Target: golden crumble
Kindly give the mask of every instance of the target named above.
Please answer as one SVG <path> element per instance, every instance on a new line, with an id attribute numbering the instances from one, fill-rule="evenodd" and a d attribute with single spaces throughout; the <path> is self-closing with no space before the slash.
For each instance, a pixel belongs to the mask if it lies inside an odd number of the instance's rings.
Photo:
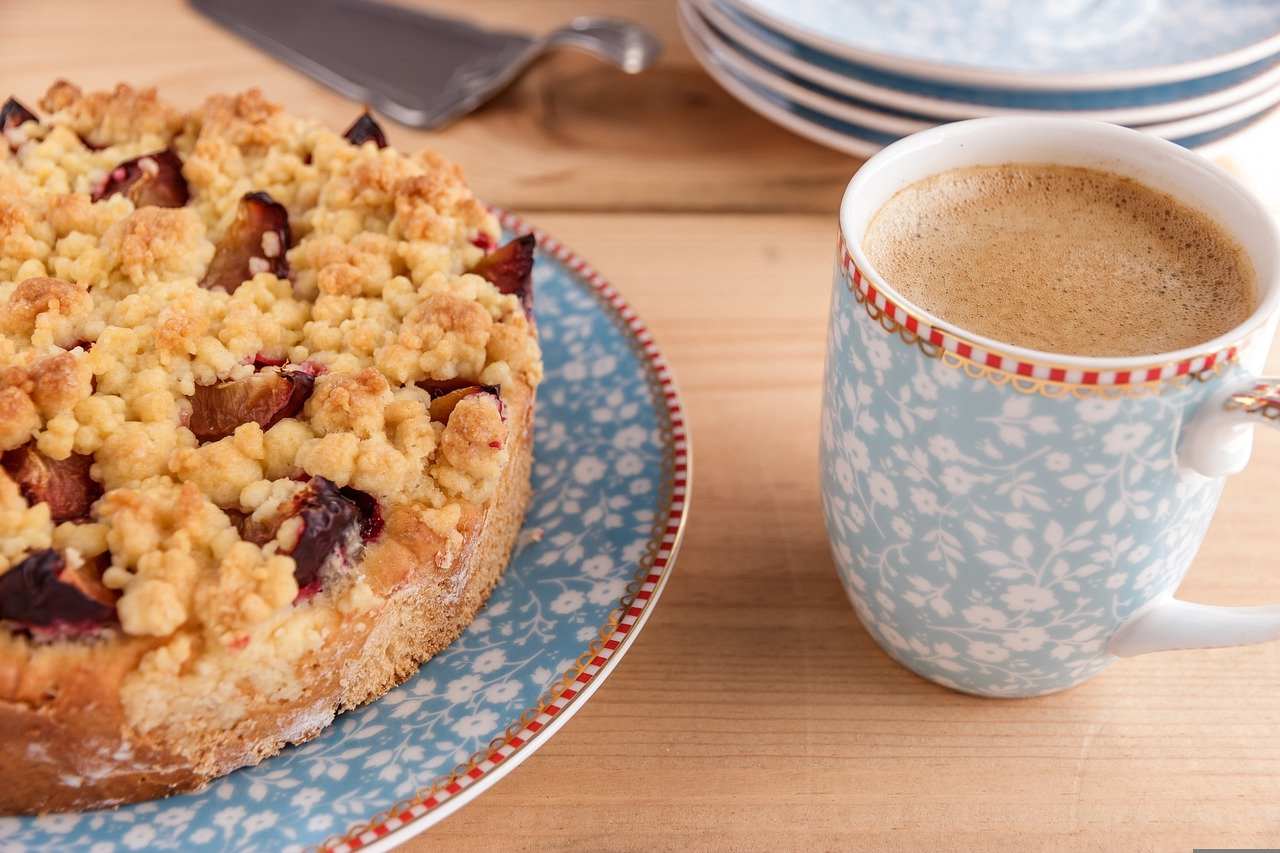
<path id="1" fill-rule="evenodd" d="M 142 668 L 171 675 L 198 657 L 240 647 L 254 631 L 284 637 L 298 650 L 314 645 L 319 615 L 286 631 L 283 627 L 321 587 L 317 573 L 354 550 L 337 539 L 317 558 L 306 528 L 316 512 L 355 520 L 364 500 L 421 518 L 443 543 L 460 541 L 459 522 L 492 495 L 506 460 L 508 433 L 498 387 L 517 378 L 532 387 L 541 379 L 540 352 L 520 294 L 484 270 L 501 233 L 496 220 L 467 188 L 457 167 L 430 153 L 412 157 L 370 142 L 356 146 L 334 131 L 286 113 L 256 91 L 214 98 L 186 113 L 128 85 L 92 94 L 60 81 L 39 102 L 40 118 L 8 105 L 0 119 L 0 470 L 0 579 L 35 553 L 56 552 L 61 564 L 92 575 L 81 596 L 113 609 L 124 634 L 165 638 Z M 369 606 L 375 597 L 357 577 L 337 585 L 334 607 Z M 151 688 L 135 685 L 141 703 Z"/>

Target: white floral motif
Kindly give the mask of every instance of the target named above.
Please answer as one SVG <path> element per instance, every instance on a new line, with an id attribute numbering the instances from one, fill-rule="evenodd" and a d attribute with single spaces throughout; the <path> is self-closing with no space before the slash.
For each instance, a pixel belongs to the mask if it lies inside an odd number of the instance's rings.
<path id="1" fill-rule="evenodd" d="M 1007 607 L 1013 610 L 1023 610 L 1042 611 L 1054 607 L 1058 602 L 1056 597 L 1051 590 L 1031 585 L 1017 584 L 1009 587 L 1001 597 Z"/>
<path id="2" fill-rule="evenodd" d="M 613 436 L 612 443 L 615 447 L 623 449 L 637 449 L 643 447 L 650 439 L 650 434 L 643 427 L 636 425 L 622 428 Z"/>
<path id="3" fill-rule="evenodd" d="M 1096 398 L 1091 398 L 1080 401 L 1076 404 L 1078 416 L 1086 423 L 1099 423 L 1113 418 L 1118 412 L 1120 408 L 1119 400 Z"/>
<path id="4" fill-rule="evenodd" d="M 963 457 L 954 439 L 947 435 L 935 434 L 929 438 L 928 443 L 929 452 L 941 461 L 948 462 L 961 460 Z"/>
<path id="5" fill-rule="evenodd" d="M 861 472 L 867 471 L 870 466 L 870 458 L 867 446 L 857 435 L 850 432 L 844 434 L 841 438 L 841 443 L 845 451 L 845 458 L 854 471 Z"/>
<path id="6" fill-rule="evenodd" d="M 593 457 L 583 457 L 574 468 L 574 477 L 579 483 L 590 484 L 600 479 L 606 472 L 606 467 L 602 461 Z"/>
<path id="7" fill-rule="evenodd" d="M 969 493 L 975 484 L 982 482 L 982 478 L 965 468 L 953 465 L 947 467 L 943 470 L 940 478 L 943 485 L 954 495 L 964 495 Z"/>
<path id="8" fill-rule="evenodd" d="M 1002 640 L 1007 648 L 1018 651 L 1034 651 L 1040 649 L 1049 639 L 1049 634 L 1045 629 L 1035 626 L 1029 626 L 1003 635 Z"/>
<path id="9" fill-rule="evenodd" d="M 895 629 L 889 625 L 880 625 L 879 629 L 891 645 L 899 649 L 908 649 L 910 646 L 904 637 Z"/>
<path id="10" fill-rule="evenodd" d="M 574 612 L 582 606 L 585 600 L 583 593 L 577 590 L 566 590 L 550 603 L 550 608 L 554 613 L 561 614 L 566 614 Z"/>
<path id="11" fill-rule="evenodd" d="M 305 812 L 309 810 L 314 806 L 322 802 L 325 796 L 325 791 L 317 787 L 309 787 L 301 790 L 291 798 L 291 805 Z"/>
<path id="12" fill-rule="evenodd" d="M 448 684 L 445 695 L 452 704 L 458 704 L 468 701 L 483 685 L 483 680 L 477 675 L 468 675 L 453 680 Z"/>
<path id="13" fill-rule="evenodd" d="M 497 716 L 495 712 L 489 709 L 485 709 L 459 719 L 451 727 L 453 732 L 461 737 L 468 738 L 478 737 L 493 730 L 497 723 Z"/>
<path id="14" fill-rule="evenodd" d="M 983 627 L 993 629 L 1003 628 L 1008 621 L 1004 613 L 991 607 L 980 605 L 964 609 L 963 616 L 969 623 Z"/>
<path id="15" fill-rule="evenodd" d="M 154 841 L 156 834 L 155 828 L 148 824 L 136 824 L 125 833 L 121 840 L 124 846 L 129 849 L 136 850 L 146 849 Z"/>
<path id="16" fill-rule="evenodd" d="M 977 660 L 987 663 L 996 663 L 1006 660 L 1009 656 L 1009 652 L 1006 648 L 984 641 L 974 641 L 968 644 L 967 652 Z"/>
<path id="17" fill-rule="evenodd" d="M 936 494 L 930 490 L 914 486 L 910 491 L 910 498 L 917 512 L 927 516 L 937 515 L 943 510 L 938 502 Z"/>
<path id="18" fill-rule="evenodd" d="M 883 474 L 877 471 L 872 473 L 868 478 L 868 485 L 872 499 L 876 502 L 890 508 L 895 508 L 898 504 L 897 492 L 891 481 Z"/>
<path id="19" fill-rule="evenodd" d="M 488 674 L 498 670 L 506 663 L 506 653 L 502 648 L 496 647 L 481 653 L 475 660 L 472 666 L 475 672 L 483 674 Z"/>
<path id="20" fill-rule="evenodd" d="M 835 460 L 835 475 L 841 487 L 845 494 L 853 494 L 855 490 L 855 485 L 854 470 L 846 458 L 840 457 Z"/>
<path id="21" fill-rule="evenodd" d="M 931 401 L 937 399 L 939 391 L 937 383 L 926 373 L 922 371 L 916 373 L 912 381 L 912 386 L 922 399 Z"/>
<path id="22" fill-rule="evenodd" d="M 1109 454 L 1116 455 L 1128 453 L 1138 448 L 1151 435 L 1152 427 L 1145 423 L 1128 423 L 1114 426 L 1103 437 L 1103 451 Z"/>
<path id="23" fill-rule="evenodd" d="M 1071 457 L 1067 453 L 1059 452 L 1054 452 L 1047 455 L 1045 463 L 1048 470 L 1056 472 L 1063 472 L 1067 470 L 1071 467 Z"/>
<path id="24" fill-rule="evenodd" d="M 613 574 L 615 567 L 614 561 L 606 554 L 598 554 L 585 560 L 582 566 L 583 575 L 595 579 L 603 579 L 609 577 Z"/>
<path id="25" fill-rule="evenodd" d="M 639 456 L 632 454 L 628 454 L 618 459 L 615 464 L 615 468 L 618 474 L 624 476 L 633 476 L 642 472 L 645 466 L 645 461 Z"/>
<path id="26" fill-rule="evenodd" d="M 889 345 L 883 338 L 865 342 L 865 351 L 868 359 L 873 367 L 878 370 L 888 370 L 892 365 L 892 356 Z"/>
<path id="27" fill-rule="evenodd" d="M 514 681 L 505 681 L 496 684 L 489 688 L 485 693 L 485 697 L 488 702 L 495 704 L 506 704 L 519 695 L 520 689 L 518 682 Z"/>
<path id="28" fill-rule="evenodd" d="M 620 578 L 612 578 L 599 581 L 592 585 L 587 594 L 587 600 L 593 604 L 603 605 L 618 601 L 626 590 L 626 582 Z"/>

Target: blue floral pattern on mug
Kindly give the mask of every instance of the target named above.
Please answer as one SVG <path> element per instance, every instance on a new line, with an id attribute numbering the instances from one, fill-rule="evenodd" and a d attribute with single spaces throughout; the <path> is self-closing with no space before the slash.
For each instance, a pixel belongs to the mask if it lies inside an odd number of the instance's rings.
<path id="1" fill-rule="evenodd" d="M 1220 384 L 1187 377 L 1141 396 L 1047 396 L 1016 389 L 1007 379 L 932 356 L 871 316 L 855 298 L 847 272 L 837 263 L 830 318 L 821 441 L 824 511 L 838 571 L 862 623 L 889 654 L 919 674 L 957 690 L 992 696 L 1028 696 L 1057 691 L 1080 683 L 1108 666 L 1107 642 L 1129 615 L 1179 584 L 1200 544 L 1221 492 L 1222 481 L 1180 470 L 1175 457 L 1182 420 Z M 1217 375 L 1226 378 L 1241 370 L 1233 364 Z"/>
<path id="2" fill-rule="evenodd" d="M 444 776 L 499 736 L 557 682 L 596 641 L 641 567 L 649 565 L 663 527 L 672 473 L 668 407 L 641 344 L 591 284 L 544 249 L 535 265 L 536 311 L 547 376 L 539 391 L 535 430 L 534 498 L 512 561 L 488 603 L 459 639 L 403 684 L 372 704 L 346 713 L 314 740 L 216 781 L 205 792 L 104 811 L 25 818 L 0 817 L 0 851 L 70 850 L 110 853 L 133 850 L 231 851 L 300 851 L 371 818 Z"/>

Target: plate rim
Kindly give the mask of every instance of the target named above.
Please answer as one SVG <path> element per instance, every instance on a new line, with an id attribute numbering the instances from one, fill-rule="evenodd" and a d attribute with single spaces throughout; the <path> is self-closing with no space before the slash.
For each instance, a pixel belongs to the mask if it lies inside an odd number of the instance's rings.
<path id="1" fill-rule="evenodd" d="M 861 159 L 869 158 L 883 148 L 882 144 L 845 135 L 788 112 L 771 103 L 744 83 L 735 79 L 728 71 L 717 67 L 715 57 L 704 55 L 704 48 L 697 41 L 683 17 L 678 15 L 678 23 L 686 43 L 701 66 L 714 81 L 742 104 L 768 121 L 815 143 Z"/>
<path id="2" fill-rule="evenodd" d="M 699 14 L 699 10 L 691 3 L 681 1 L 678 13 L 701 48 L 757 84 L 808 108 L 878 132 L 905 135 L 925 130 L 937 125 L 939 121 L 931 118 L 919 119 L 882 112 L 893 108 L 880 104 L 871 104 L 865 107 L 846 104 L 774 74 L 718 35 Z M 813 81 L 805 81 L 814 86 L 823 86 Z"/>
<path id="3" fill-rule="evenodd" d="M 648 384 L 659 396 L 658 412 L 665 412 L 669 437 L 669 483 L 664 484 L 665 518 L 657 518 L 650 546 L 652 562 L 642 559 L 624 595 L 570 671 L 565 674 L 497 738 L 457 767 L 367 820 L 355 823 L 320 843 L 317 849 L 334 853 L 387 850 L 439 823 L 498 782 L 548 741 L 580 709 L 616 667 L 650 617 L 672 573 L 686 531 L 692 488 L 693 461 L 690 431 L 674 375 L 648 329 L 618 291 L 584 259 L 553 236 L 501 207 L 490 205 L 503 227 L 520 234 L 534 234 L 540 249 L 549 253 L 591 289 L 615 322 L 622 324 L 631 344 L 642 357 Z"/>
<path id="4" fill-rule="evenodd" d="M 716 0 L 680 0 L 678 1 L 767 61 L 812 84 L 829 88 L 840 94 L 870 102 L 890 109 L 913 113 L 943 122 L 1004 115 L 1025 115 L 1029 110 L 1018 107 L 989 105 L 965 100 L 953 100 L 905 91 L 842 75 L 780 50 L 747 31 L 716 6 Z M 1271 67 L 1253 76 L 1216 90 L 1191 97 L 1137 106 L 1110 107 L 1094 109 L 1036 109 L 1035 114 L 1096 120 L 1128 125 L 1146 124 L 1184 119 L 1230 106 L 1280 83 L 1280 61 Z"/>
<path id="5" fill-rule="evenodd" d="M 940 81 L 1009 89 L 1053 91 L 1072 90 L 1099 90 L 1178 82 L 1231 70 L 1280 52 L 1280 30 L 1246 46 L 1211 57 L 1145 68 L 1095 72 L 1016 72 L 926 60 L 861 48 L 839 42 L 799 25 L 784 20 L 757 5 L 756 0 L 723 0 L 742 12 L 778 31 L 790 39 L 846 59 L 884 70 Z"/>
<path id="6" fill-rule="evenodd" d="M 1140 125 L 1135 128 L 1167 139 L 1175 140 L 1222 129 L 1238 121 L 1242 121 L 1253 116 L 1260 116 L 1275 107 L 1280 101 L 1280 83 L 1241 101 L 1205 113 L 1161 123 Z"/>

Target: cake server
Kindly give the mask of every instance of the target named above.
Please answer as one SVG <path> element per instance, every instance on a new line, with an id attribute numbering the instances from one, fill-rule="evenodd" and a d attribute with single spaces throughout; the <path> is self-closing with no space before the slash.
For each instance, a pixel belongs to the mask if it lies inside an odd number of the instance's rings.
<path id="1" fill-rule="evenodd" d="M 400 6 L 361 0 L 190 0 L 195 9 L 223 27 L 342 94 L 368 104 L 398 122 L 420 128 L 437 129 L 474 110 L 510 84 L 545 51 L 568 46 L 591 53 L 631 74 L 650 67 L 661 51 L 661 41 L 639 25 L 614 18 L 580 17 L 541 37 L 482 28 L 460 20 Z"/>

